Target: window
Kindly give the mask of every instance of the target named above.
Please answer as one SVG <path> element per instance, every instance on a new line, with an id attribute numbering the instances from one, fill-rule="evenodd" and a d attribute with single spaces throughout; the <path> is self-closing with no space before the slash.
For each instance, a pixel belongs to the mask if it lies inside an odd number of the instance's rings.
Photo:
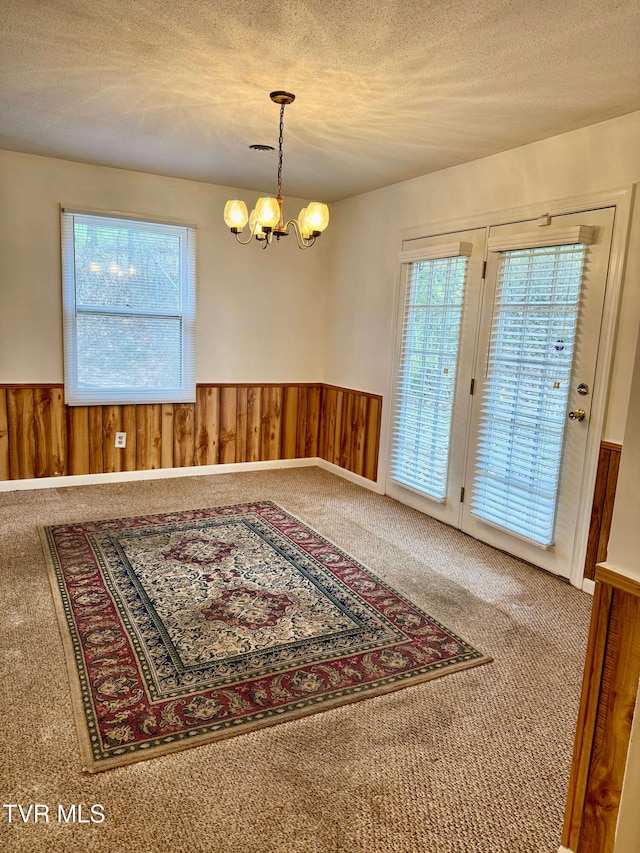
<path id="1" fill-rule="evenodd" d="M 465 243 L 433 249 L 430 253 L 433 257 L 424 257 L 406 263 L 406 289 L 392 439 L 391 478 L 402 485 L 419 491 L 439 502 L 446 498 L 450 451 L 450 443 L 466 270 L 471 246 Z M 408 261 L 415 253 L 409 252 L 402 258 Z"/>
<path id="2" fill-rule="evenodd" d="M 62 215 L 62 254 L 65 396 L 68 405 L 182 402 L 195 401 L 194 347 L 195 340 L 195 228 L 63 210 Z"/>

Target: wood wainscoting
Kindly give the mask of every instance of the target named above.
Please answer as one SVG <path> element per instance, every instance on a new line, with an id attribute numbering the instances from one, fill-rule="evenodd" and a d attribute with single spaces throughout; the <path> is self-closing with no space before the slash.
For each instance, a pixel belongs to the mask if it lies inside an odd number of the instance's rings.
<path id="1" fill-rule="evenodd" d="M 640 583 L 603 566 L 598 566 L 595 577 L 595 591 L 565 818 L 562 845 L 576 853 L 613 853 L 618 814 L 640 672 Z"/>
<path id="2" fill-rule="evenodd" d="M 377 476 L 382 396 L 321 384 L 205 384 L 197 386 L 195 403 L 66 407 L 63 385 L 0 385 L 0 480 L 8 480 L 258 461 L 319 457 L 373 481 Z M 127 432 L 126 448 L 115 448 L 115 432 Z"/>
<path id="3" fill-rule="evenodd" d="M 593 580 L 595 575 L 597 565 L 606 561 L 608 543 L 613 513 L 613 508 L 622 448 L 620 444 L 603 441 L 601 443 L 597 471 L 584 572 L 584 577 Z"/>

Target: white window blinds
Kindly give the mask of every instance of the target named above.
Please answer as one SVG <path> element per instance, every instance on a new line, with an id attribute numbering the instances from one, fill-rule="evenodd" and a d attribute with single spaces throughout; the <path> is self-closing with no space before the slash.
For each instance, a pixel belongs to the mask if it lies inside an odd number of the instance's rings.
<path id="1" fill-rule="evenodd" d="M 194 349 L 195 300 L 195 228 L 64 211 L 62 217 L 63 305 L 64 309 L 65 395 L 69 405 L 182 402 L 195 400 Z"/>
<path id="2" fill-rule="evenodd" d="M 499 261 L 485 390 L 481 408 L 478 454 L 471 501 L 472 515 L 544 547 L 553 543 L 558 488 L 585 253 L 585 245 L 566 245 L 501 252 Z"/>
<path id="3" fill-rule="evenodd" d="M 446 496 L 451 428 L 467 257 L 440 257 L 406 263 L 406 290 L 394 411 L 391 468 L 392 479 L 438 501 L 444 501 Z M 465 244 L 460 244 L 460 251 L 469 252 Z"/>

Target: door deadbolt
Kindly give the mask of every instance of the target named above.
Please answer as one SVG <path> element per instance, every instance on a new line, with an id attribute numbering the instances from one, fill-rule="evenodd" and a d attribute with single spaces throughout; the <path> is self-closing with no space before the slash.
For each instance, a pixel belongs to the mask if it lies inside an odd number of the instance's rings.
<path id="1" fill-rule="evenodd" d="M 579 409 L 574 411 L 570 411 L 568 416 L 570 420 L 584 421 L 586 414 L 585 410 Z"/>
<path id="2" fill-rule="evenodd" d="M 577 388 L 577 393 L 582 396 L 585 396 L 589 394 L 589 386 L 585 383 L 580 383 Z"/>

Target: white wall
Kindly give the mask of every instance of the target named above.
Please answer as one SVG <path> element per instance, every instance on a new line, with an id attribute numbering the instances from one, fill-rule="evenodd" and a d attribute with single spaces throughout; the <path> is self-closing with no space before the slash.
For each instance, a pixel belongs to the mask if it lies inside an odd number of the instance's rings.
<path id="1" fill-rule="evenodd" d="M 638 853 L 640 849 L 640 810 L 638 806 L 640 799 L 640 683 L 639 683 L 628 753 L 626 767 L 621 796 L 615 842 L 615 853 Z"/>
<path id="2" fill-rule="evenodd" d="M 389 389 L 399 230 L 424 225 L 425 232 L 442 223 L 515 207 L 546 202 L 640 182 L 640 116 L 639 112 L 333 204 L 329 231 L 312 251 L 300 252 L 292 239 L 263 251 L 256 246 L 239 247 L 224 226 L 220 213 L 226 199 L 237 193 L 251 202 L 254 194 L 213 185 L 0 151 L 0 383 L 59 382 L 63 379 L 58 205 L 122 211 L 192 222 L 198 226 L 197 377 L 198 382 L 322 381 L 386 395 Z M 604 438 L 622 442 L 640 310 L 640 200 L 636 198 Z M 301 206 L 298 200 L 284 199 L 292 215 Z"/>
<path id="3" fill-rule="evenodd" d="M 437 233 L 444 223 L 540 202 L 540 214 L 545 212 L 544 202 L 627 186 L 640 180 L 640 112 L 348 199 L 332 207 L 331 289 L 328 298 L 324 381 L 386 395 L 389 385 L 393 343 L 392 318 L 395 306 L 400 230 L 424 225 L 424 234 Z M 607 415 L 603 439 L 622 442 L 640 308 L 640 201 L 636 200 Z"/>
<path id="4" fill-rule="evenodd" d="M 606 563 L 612 570 L 629 576 L 640 582 L 640 487 L 640 342 L 635 359 L 630 399 L 616 491 L 616 495 Z"/>
<path id="5" fill-rule="evenodd" d="M 196 374 L 197 382 L 315 382 L 321 380 L 327 249 L 322 240 L 310 251 L 299 251 L 292 236 L 264 251 L 256 244 L 240 247 L 224 225 L 222 213 L 226 199 L 237 196 L 253 203 L 258 194 L 206 184 L 10 152 L 0 152 L 0 383 L 55 383 L 63 381 L 59 205 L 124 212 L 197 224 L 197 332 Z M 285 214 L 296 215 L 303 202 L 285 198 Z"/>

